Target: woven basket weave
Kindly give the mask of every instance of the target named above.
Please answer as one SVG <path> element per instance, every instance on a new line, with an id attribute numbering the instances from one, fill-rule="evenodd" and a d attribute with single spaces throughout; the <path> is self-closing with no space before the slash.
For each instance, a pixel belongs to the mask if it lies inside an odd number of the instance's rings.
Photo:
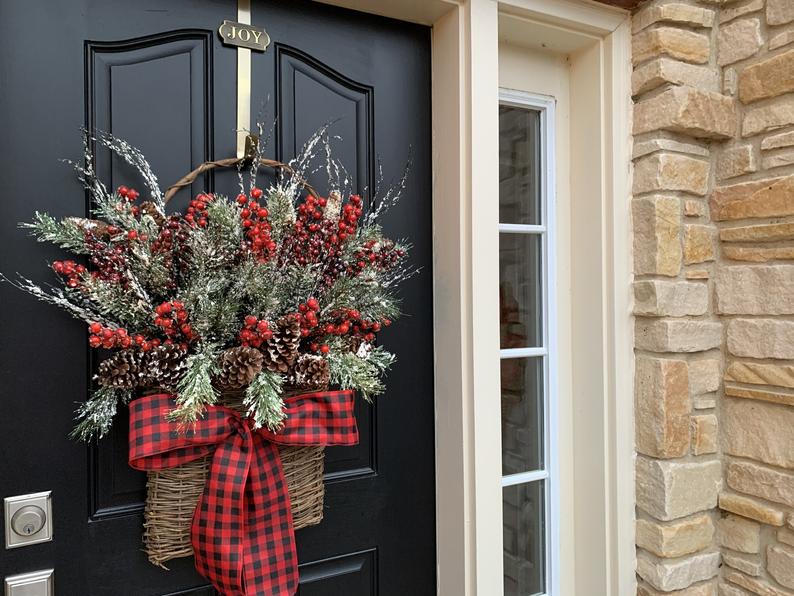
<path id="1" fill-rule="evenodd" d="M 171 469 L 148 473 L 147 492 L 144 514 L 144 549 L 151 563 L 163 567 L 166 560 L 193 555 L 190 532 L 192 519 L 199 499 L 203 491 L 212 455 Z M 311 446 L 279 446 L 283 469 L 288 488 L 295 530 L 318 524 L 323 520 L 324 488 L 323 478 L 324 466 L 324 448 Z M 239 394 L 223 394 L 222 401 L 231 407 L 239 406 Z"/>

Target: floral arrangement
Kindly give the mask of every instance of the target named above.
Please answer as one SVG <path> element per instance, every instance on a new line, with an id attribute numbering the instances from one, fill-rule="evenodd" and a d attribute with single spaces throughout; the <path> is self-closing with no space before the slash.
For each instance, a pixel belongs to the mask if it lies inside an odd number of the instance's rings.
<path id="1" fill-rule="evenodd" d="M 76 256 L 50 264 L 59 284 L 43 287 L 21 276 L 10 282 L 42 300 L 57 305 L 88 325 L 88 343 L 100 352 L 95 393 L 78 410 L 73 436 L 86 440 L 106 434 L 118 407 L 146 388 L 164 389 L 177 395 L 171 419 L 185 424 L 195 420 L 228 389 L 243 390 L 243 406 L 256 425 L 276 430 L 284 423 L 283 394 L 327 385 L 356 390 L 367 400 L 383 391 L 383 377 L 395 357 L 375 342 L 378 332 L 400 315 L 395 286 L 414 272 L 406 264 L 408 245 L 385 238 L 378 219 L 404 189 L 404 179 L 367 207 L 360 196 L 350 193 L 344 168 L 332 158 L 326 126 L 310 138 L 300 153 L 266 189 L 257 185 L 257 173 L 263 162 L 258 144 L 252 160 L 238 168 L 239 194 L 231 198 L 206 192 L 195 196 L 184 213 L 167 211 L 167 198 L 142 153 L 131 145 L 106 133 L 84 138 L 85 162 L 71 162 L 92 200 L 92 218 L 70 217 L 59 220 L 38 211 L 32 223 L 22 224 L 40 241 L 54 243 Z M 111 192 L 95 175 L 91 142 L 104 145 L 136 169 L 145 184 L 147 196 L 123 185 Z M 320 197 L 304 180 L 318 171 L 327 172 L 331 193 Z M 321 152 L 325 157 L 324 169 L 315 164 Z"/>

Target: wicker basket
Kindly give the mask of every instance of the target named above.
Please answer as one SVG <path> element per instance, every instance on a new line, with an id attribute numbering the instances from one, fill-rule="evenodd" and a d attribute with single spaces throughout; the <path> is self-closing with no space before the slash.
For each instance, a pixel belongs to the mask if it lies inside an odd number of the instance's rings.
<path id="1" fill-rule="evenodd" d="M 203 491 L 212 455 L 171 469 L 155 472 L 148 472 L 147 493 L 144 515 L 144 549 L 151 563 L 165 568 L 164 562 L 172 559 L 192 555 L 191 534 L 191 524 L 196 506 Z M 295 530 L 318 524 L 322 521 L 324 496 L 324 448 L 311 446 L 280 446 L 279 449 L 290 498 L 294 526 Z M 239 394 L 223 394 L 222 401 L 232 407 L 239 405 Z"/>

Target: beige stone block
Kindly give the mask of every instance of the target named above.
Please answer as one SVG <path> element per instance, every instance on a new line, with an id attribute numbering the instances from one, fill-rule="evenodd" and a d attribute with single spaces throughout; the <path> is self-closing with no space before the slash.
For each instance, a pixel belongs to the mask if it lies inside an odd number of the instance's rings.
<path id="1" fill-rule="evenodd" d="M 697 27 L 704 27 L 709 28 L 713 26 L 715 14 L 714 10 L 702 8 L 682 3 L 672 2 L 663 4 L 653 3 L 647 5 L 636 13 L 632 19 L 632 32 L 636 33 L 656 23 L 666 22 Z"/>
<path id="2" fill-rule="evenodd" d="M 716 407 L 717 399 L 715 393 L 710 395 L 695 396 L 693 399 L 693 409 L 698 410 L 703 410 L 712 409 Z"/>
<path id="3" fill-rule="evenodd" d="M 734 21 L 719 28 L 717 43 L 718 50 L 717 63 L 722 66 L 734 63 L 753 55 L 763 46 L 764 40 L 761 30 L 760 20 L 756 18 L 747 18 Z"/>
<path id="4" fill-rule="evenodd" d="M 710 201 L 712 217 L 715 221 L 720 221 L 750 218 L 773 217 L 779 217 L 794 214 L 794 176 L 785 176 L 764 180 L 719 187 L 713 192 Z"/>
<path id="5" fill-rule="evenodd" d="M 695 65 L 664 57 L 661 57 L 638 67 L 632 74 L 632 94 L 636 96 L 665 84 L 682 85 L 713 92 L 719 91 L 719 73 L 714 69 L 707 66 Z"/>
<path id="6" fill-rule="evenodd" d="M 693 199 L 687 199 L 684 203 L 684 215 L 688 217 L 702 217 L 706 215 L 706 205 L 701 201 Z"/>
<path id="7" fill-rule="evenodd" d="M 649 59 L 664 55 L 688 62 L 702 64 L 708 62 L 710 51 L 709 37 L 705 35 L 672 27 L 661 27 L 656 29 L 645 31 L 633 36 L 632 41 L 632 63 L 636 65 Z"/>
<path id="8" fill-rule="evenodd" d="M 777 533 L 777 540 L 780 542 L 789 546 L 794 546 L 794 531 L 784 528 L 780 528 Z"/>
<path id="9" fill-rule="evenodd" d="M 768 44 L 768 48 L 770 51 L 778 49 L 794 42 L 794 28 L 790 28 L 772 36 Z"/>
<path id="10" fill-rule="evenodd" d="M 716 506 L 722 481 L 721 464 L 718 460 L 700 461 L 680 461 L 658 460 L 639 455 L 636 461 L 636 503 L 639 508 L 659 520 L 668 521 L 711 509 Z"/>
<path id="11" fill-rule="evenodd" d="M 646 584 L 642 583 L 638 584 L 637 596 L 717 596 L 717 585 L 715 580 L 710 580 L 705 582 L 692 585 L 682 590 L 677 590 L 670 592 L 661 592 Z"/>
<path id="12" fill-rule="evenodd" d="M 753 554 L 760 552 L 760 533 L 761 527 L 759 523 L 750 520 L 743 517 L 728 514 L 721 518 L 717 523 L 717 532 L 718 542 L 720 546 L 740 552 Z"/>
<path id="13" fill-rule="evenodd" d="M 794 314 L 794 265 L 739 265 L 721 268 L 716 277 L 715 286 L 718 312 L 724 314 L 773 315 Z M 684 255 L 686 259 L 686 243 Z"/>
<path id="14" fill-rule="evenodd" d="M 763 580 L 758 578 L 754 578 L 736 571 L 729 570 L 724 574 L 724 578 L 728 581 L 742 587 L 757 596 L 792 596 L 792 592 L 786 590 L 782 590 L 767 583 Z"/>
<path id="15" fill-rule="evenodd" d="M 654 274 L 675 277 L 680 272 L 682 260 L 681 225 L 680 200 L 674 197 L 657 196 L 632 200 L 632 213 L 634 233 L 634 269 L 636 274 Z"/>
<path id="16" fill-rule="evenodd" d="M 654 131 L 653 136 L 646 138 L 639 138 L 635 139 L 633 147 L 632 158 L 635 159 L 659 151 L 671 151 L 679 153 L 685 153 L 702 157 L 709 157 L 711 152 L 707 146 L 700 142 L 690 138 L 665 131 Z"/>
<path id="17" fill-rule="evenodd" d="M 714 243 L 717 232 L 713 226 L 693 224 L 685 225 L 684 232 L 684 241 L 683 256 L 685 264 L 694 264 L 713 261 L 715 257 L 714 248 Z"/>
<path id="18" fill-rule="evenodd" d="M 759 576 L 763 571 L 763 565 L 759 556 L 754 556 L 740 555 L 732 552 L 722 551 L 722 563 L 742 572 L 752 576 Z"/>
<path id="19" fill-rule="evenodd" d="M 677 282 L 657 280 L 646 280 L 633 283 L 634 295 L 634 314 L 645 316 L 671 316 L 675 317 L 703 315 L 708 311 L 708 289 L 706 285 L 701 283 Z"/>
<path id="20" fill-rule="evenodd" d="M 693 395 L 708 393 L 719 390 L 720 380 L 720 364 L 719 360 L 713 359 L 703 359 L 689 362 L 689 370 L 690 390 Z"/>
<path id="21" fill-rule="evenodd" d="M 765 154 L 762 160 L 762 169 L 767 170 L 779 167 L 785 167 L 794 164 L 794 149 L 789 149 L 787 150 L 779 151 L 772 153 Z"/>
<path id="22" fill-rule="evenodd" d="M 709 271 L 700 269 L 692 269 L 685 272 L 685 276 L 687 280 L 708 280 L 710 277 Z"/>
<path id="23" fill-rule="evenodd" d="M 737 261 L 761 263 L 776 260 L 794 260 L 794 247 L 777 247 L 767 248 L 727 246 L 723 248 L 722 254 L 725 258 Z"/>
<path id="24" fill-rule="evenodd" d="M 785 223 L 781 224 L 766 224 L 722 229 L 720 232 L 720 240 L 724 242 L 773 242 L 789 240 L 794 240 L 794 223 Z"/>
<path id="25" fill-rule="evenodd" d="M 749 497 L 742 496 L 728 493 L 721 493 L 719 496 L 719 507 L 724 511 L 734 513 L 740 516 L 756 520 L 768 525 L 779 526 L 783 526 L 783 512 Z"/>
<path id="26" fill-rule="evenodd" d="M 718 423 L 716 415 L 698 415 L 691 418 L 692 451 L 694 455 L 700 455 L 716 453 L 717 449 L 717 435 Z"/>
<path id="27" fill-rule="evenodd" d="M 787 526 L 793 530 L 794 530 L 794 512 L 787 517 L 787 518 L 786 522 Z"/>
<path id="28" fill-rule="evenodd" d="M 767 0 L 766 13 L 766 17 L 768 25 L 782 25 L 792 21 L 794 21 L 794 4 L 789 0 Z"/>
<path id="29" fill-rule="evenodd" d="M 785 96 L 770 104 L 756 106 L 749 108 L 745 111 L 745 116 L 742 122 L 742 136 L 747 137 L 762 133 L 766 133 L 789 125 L 794 124 L 794 96 Z"/>
<path id="30" fill-rule="evenodd" d="M 637 574 L 655 588 L 667 592 L 687 588 L 693 583 L 710 579 L 716 576 L 719 571 L 720 556 L 719 552 L 697 554 L 686 558 L 672 560 L 666 559 L 658 559 L 640 550 L 637 555 Z"/>
<path id="31" fill-rule="evenodd" d="M 725 388 L 725 396 L 734 397 L 746 399 L 750 399 L 785 405 L 794 406 L 794 394 L 783 392 L 783 390 L 777 391 L 773 391 L 762 389 L 751 389 L 726 383 Z"/>
<path id="32" fill-rule="evenodd" d="M 752 145 L 742 145 L 728 148 L 721 152 L 718 157 L 716 165 L 716 175 L 719 180 L 727 179 L 757 171 L 757 162 Z"/>
<path id="33" fill-rule="evenodd" d="M 725 373 L 725 380 L 748 384 L 763 385 L 770 385 L 794 389 L 794 366 L 790 365 L 765 364 L 753 362 L 735 361 L 730 363 Z M 690 370 L 690 376 L 693 376 Z"/>
<path id="34" fill-rule="evenodd" d="M 757 358 L 794 359 L 794 322 L 771 319 L 735 319 L 728 322 L 727 333 L 727 345 L 729 352 L 735 356 Z"/>
<path id="35" fill-rule="evenodd" d="M 753 463 L 740 461 L 730 461 L 727 466 L 726 481 L 729 487 L 739 492 L 759 497 L 772 502 L 794 507 L 794 472 L 783 472 Z M 794 429 L 791 429 L 789 436 L 778 437 L 777 441 L 781 443 L 789 443 L 794 442 Z"/>
<path id="36" fill-rule="evenodd" d="M 770 545 L 767 550 L 767 568 L 770 574 L 778 583 L 789 588 L 794 588 L 794 551 L 786 546 L 774 545 Z"/>
<path id="37" fill-rule="evenodd" d="M 794 131 L 789 131 L 780 133 L 766 137 L 761 141 L 761 151 L 767 151 L 781 148 L 794 146 Z"/>
<path id="38" fill-rule="evenodd" d="M 688 371 L 687 363 L 683 361 L 642 357 L 637 357 L 635 368 L 635 406 L 636 412 L 635 441 L 637 451 L 651 456 L 665 458 L 680 457 L 688 452 L 690 440 L 689 417 L 691 406 L 689 394 Z"/>
<path id="39" fill-rule="evenodd" d="M 760 363 L 735 361 L 730 364 L 725 374 L 725 380 L 748 384 L 765 385 L 771 385 L 788 388 L 794 388 L 794 367 L 787 365 L 764 364 Z"/>
<path id="40" fill-rule="evenodd" d="M 641 158 L 635 162 L 633 184 L 633 190 L 634 194 L 663 191 L 682 191 L 701 196 L 705 195 L 708 189 L 709 163 L 703 160 L 694 158 L 684 155 L 669 153 L 655 153 Z"/>
<path id="41" fill-rule="evenodd" d="M 635 344 L 637 348 L 655 352 L 700 352 L 718 347 L 722 342 L 722 324 L 717 322 L 694 320 L 659 320 L 637 319 L 635 326 Z"/>
<path id="42" fill-rule="evenodd" d="M 688 87 L 675 86 L 650 99 L 641 101 L 635 105 L 633 130 L 635 135 L 657 130 L 665 130 L 701 138 L 725 138 L 732 137 L 736 131 L 737 117 L 733 100 L 721 94 Z"/>
<path id="43" fill-rule="evenodd" d="M 719 23 L 725 23 L 747 14 L 763 10 L 764 6 L 764 0 L 749 0 L 749 2 L 744 2 L 736 6 L 725 8 L 720 11 L 719 18 Z"/>
<path id="44" fill-rule="evenodd" d="M 739 76 L 739 97 L 743 103 L 748 103 L 785 94 L 794 91 L 794 49 L 765 59 L 761 62 L 752 65 L 744 69 Z"/>
<path id="45" fill-rule="evenodd" d="M 703 550 L 711 544 L 714 533 L 714 527 L 710 517 L 704 514 L 669 523 L 662 523 L 650 520 L 640 519 L 636 521 L 636 542 L 638 546 L 660 557 L 669 558 L 676 558 Z"/>
<path id="46" fill-rule="evenodd" d="M 723 401 L 721 418 L 723 450 L 726 454 L 757 460 L 771 465 L 790 469 L 794 469 L 794 443 L 791 439 L 794 426 L 794 408 L 752 400 L 728 398 Z"/>

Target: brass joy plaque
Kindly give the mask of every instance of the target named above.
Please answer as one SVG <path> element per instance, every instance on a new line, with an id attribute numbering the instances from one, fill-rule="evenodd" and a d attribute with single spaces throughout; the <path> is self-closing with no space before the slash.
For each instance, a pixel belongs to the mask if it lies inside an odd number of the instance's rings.
<path id="1" fill-rule="evenodd" d="M 266 31 L 262 28 L 247 24 L 224 20 L 218 30 L 224 44 L 234 46 L 247 48 L 256 51 L 264 52 L 271 41 Z"/>

